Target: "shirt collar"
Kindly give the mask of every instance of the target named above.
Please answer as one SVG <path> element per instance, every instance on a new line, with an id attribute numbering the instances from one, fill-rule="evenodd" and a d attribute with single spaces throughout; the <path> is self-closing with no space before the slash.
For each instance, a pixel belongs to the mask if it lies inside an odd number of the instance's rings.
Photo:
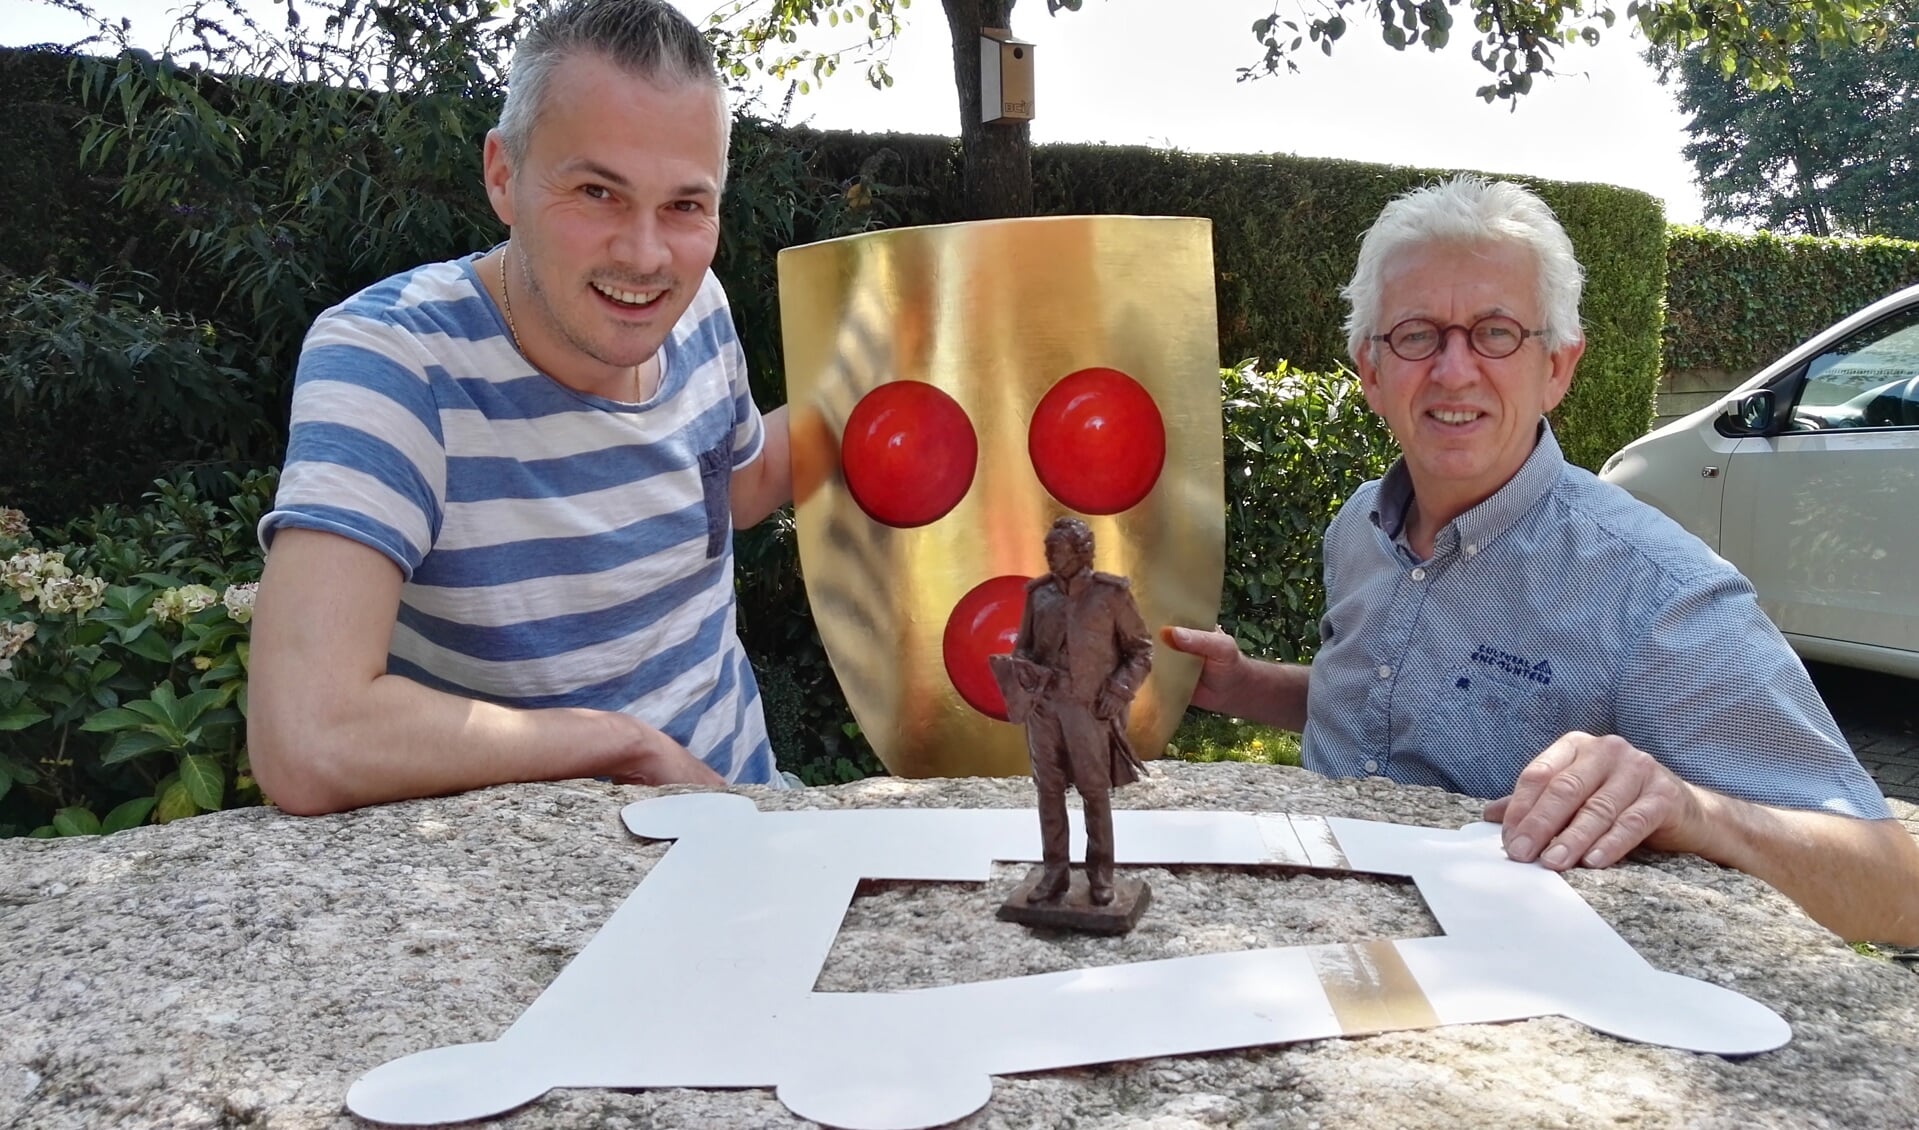
<path id="1" fill-rule="evenodd" d="M 1461 544 L 1483 547 L 1506 530 L 1549 492 L 1559 478 L 1566 462 L 1546 418 L 1540 418 L 1535 446 L 1519 470 L 1491 496 L 1458 517 L 1435 538 L 1435 556 L 1445 556 Z M 1405 516 L 1413 497 L 1412 483 L 1402 454 L 1383 477 L 1370 517 L 1373 524 L 1396 542 L 1403 544 Z"/>

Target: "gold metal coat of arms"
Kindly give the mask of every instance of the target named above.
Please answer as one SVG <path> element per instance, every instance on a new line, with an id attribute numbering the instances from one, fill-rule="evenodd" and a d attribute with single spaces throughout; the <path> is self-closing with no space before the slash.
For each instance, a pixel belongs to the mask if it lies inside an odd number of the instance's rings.
<path id="1" fill-rule="evenodd" d="M 855 719 L 887 769 L 900 776 L 1025 775 L 1029 768 L 1022 728 L 1010 724 L 986 657 L 1012 650 L 1028 580 L 1047 571 L 1042 540 L 1054 517 L 1083 517 L 1096 537 L 1098 570 L 1127 576 L 1146 624 L 1210 627 L 1217 621 L 1224 565 L 1224 502 L 1218 356 L 1209 220 L 1105 216 L 1015 219 L 882 231 L 784 250 L 778 262 L 801 566 L 816 625 Z M 1131 712 L 1130 738 L 1142 757 L 1157 754 L 1176 727 L 1198 677 L 1198 661 L 1161 646 Z"/>

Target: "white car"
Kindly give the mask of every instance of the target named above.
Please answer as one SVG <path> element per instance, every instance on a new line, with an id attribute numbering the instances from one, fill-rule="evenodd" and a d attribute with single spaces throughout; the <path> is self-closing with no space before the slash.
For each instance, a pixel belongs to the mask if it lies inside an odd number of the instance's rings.
<path id="1" fill-rule="evenodd" d="M 1609 459 L 1600 475 L 1668 514 L 1742 571 L 1752 581 L 1764 610 L 1803 658 L 1919 678 L 1919 442 L 1919 285 L 1858 311 L 1767 366 L 1715 404 L 1639 438 Z"/>

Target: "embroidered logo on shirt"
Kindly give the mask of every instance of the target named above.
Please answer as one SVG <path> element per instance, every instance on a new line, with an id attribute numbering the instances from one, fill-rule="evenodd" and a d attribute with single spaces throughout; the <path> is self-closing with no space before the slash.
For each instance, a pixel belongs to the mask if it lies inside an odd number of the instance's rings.
<path id="1" fill-rule="evenodd" d="M 1549 659 L 1535 663 L 1482 643 L 1470 657 L 1473 662 L 1492 667 L 1506 674 L 1526 679 L 1542 685 L 1550 685 L 1553 673 Z"/>

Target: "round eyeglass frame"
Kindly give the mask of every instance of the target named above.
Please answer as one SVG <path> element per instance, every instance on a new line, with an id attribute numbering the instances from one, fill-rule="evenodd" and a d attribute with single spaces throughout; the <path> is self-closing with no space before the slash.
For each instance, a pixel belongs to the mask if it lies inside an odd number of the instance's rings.
<path id="1" fill-rule="evenodd" d="M 1443 351 L 1451 331 L 1458 329 L 1464 333 L 1469 347 L 1476 354 L 1490 360 L 1504 359 L 1516 353 L 1529 338 L 1546 336 L 1546 329 L 1528 330 L 1516 319 L 1505 315 L 1492 314 L 1476 319 L 1470 326 L 1457 323 L 1442 325 L 1432 319 L 1418 317 L 1403 319 L 1385 333 L 1368 336 L 1367 341 L 1385 344 L 1396 357 L 1408 362 L 1427 360 Z M 1408 326 L 1427 326 L 1435 330 L 1432 348 L 1412 356 L 1401 350 L 1394 340 Z M 1489 323 L 1503 323 L 1516 331 L 1511 338 L 1512 347 L 1502 352 L 1493 352 L 1483 347 L 1477 332 Z"/>

